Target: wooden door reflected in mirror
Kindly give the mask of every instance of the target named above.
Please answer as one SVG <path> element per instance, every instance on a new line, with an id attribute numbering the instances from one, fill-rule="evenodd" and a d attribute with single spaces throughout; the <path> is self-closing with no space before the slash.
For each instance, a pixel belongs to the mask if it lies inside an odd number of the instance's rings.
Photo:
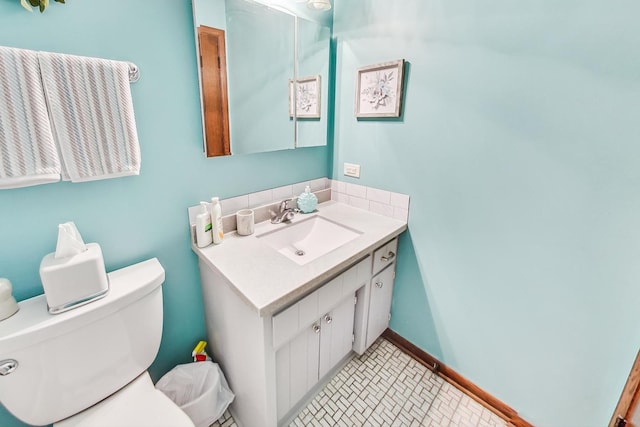
<path id="1" fill-rule="evenodd" d="M 226 63 L 225 34 L 223 30 L 200 25 L 198 29 L 198 43 L 200 59 L 204 138 L 205 151 L 207 157 L 231 155 L 230 141 Z"/>

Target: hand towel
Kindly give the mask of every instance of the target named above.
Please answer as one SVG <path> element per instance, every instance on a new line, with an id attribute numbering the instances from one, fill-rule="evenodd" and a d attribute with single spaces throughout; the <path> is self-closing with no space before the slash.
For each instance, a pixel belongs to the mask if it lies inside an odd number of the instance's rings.
<path id="1" fill-rule="evenodd" d="M 60 162 L 51 129 L 44 96 L 37 56 L 37 52 L 28 50 L 4 47 L 0 47 L 0 189 L 13 188 L 56 182 L 60 181 Z"/>
<path id="2" fill-rule="evenodd" d="M 124 62 L 62 54 L 39 52 L 38 57 L 40 65 L 46 100 L 48 105 L 54 138 L 61 154 L 62 178 L 74 182 L 87 181 L 139 174 L 140 166 L 140 154 L 129 80 L 129 64 Z"/>

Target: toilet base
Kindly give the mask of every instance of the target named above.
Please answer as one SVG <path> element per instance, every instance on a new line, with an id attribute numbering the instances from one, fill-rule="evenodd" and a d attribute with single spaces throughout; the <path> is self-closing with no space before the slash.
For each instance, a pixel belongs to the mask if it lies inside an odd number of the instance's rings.
<path id="1" fill-rule="evenodd" d="M 127 427 L 131 426 L 142 427 L 194 427 L 193 422 L 178 406 L 165 395 L 154 387 L 148 372 L 144 372 L 125 387 L 102 401 L 78 414 L 55 423 L 53 427 Z"/>

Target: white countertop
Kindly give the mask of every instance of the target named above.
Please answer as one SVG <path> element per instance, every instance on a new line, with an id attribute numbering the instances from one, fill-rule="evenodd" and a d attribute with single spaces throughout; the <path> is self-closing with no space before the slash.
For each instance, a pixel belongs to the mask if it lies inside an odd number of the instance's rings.
<path id="1" fill-rule="evenodd" d="M 340 247 L 304 265 L 299 265 L 269 246 L 257 236 L 279 228 L 287 227 L 288 224 L 271 224 L 269 220 L 255 225 L 255 234 L 248 236 L 239 236 L 234 232 L 226 234 L 222 244 L 199 248 L 193 243 L 192 248 L 199 257 L 201 262 L 218 272 L 227 279 L 237 293 L 242 298 L 262 316 L 270 315 L 287 306 L 309 293 L 377 248 L 406 230 L 408 222 L 387 217 L 334 201 L 319 204 L 316 212 L 309 214 L 296 214 L 292 224 L 317 215 L 361 232 L 360 236 Z"/>

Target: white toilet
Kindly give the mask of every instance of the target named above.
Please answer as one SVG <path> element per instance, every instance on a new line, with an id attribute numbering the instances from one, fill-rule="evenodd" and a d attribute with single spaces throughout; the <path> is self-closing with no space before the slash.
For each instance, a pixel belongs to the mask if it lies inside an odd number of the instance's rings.
<path id="1" fill-rule="evenodd" d="M 160 344 L 163 318 L 161 286 L 164 280 L 164 269 L 155 258 L 113 272 L 108 274 L 110 289 L 107 297 L 57 315 L 49 314 L 45 297 L 41 295 L 19 303 L 20 309 L 16 314 L 0 322 L 0 402 L 17 418 L 31 425 L 80 426 L 105 426 L 194 427 L 192 421 L 175 403 L 155 388 L 146 370 L 155 358 Z"/>

